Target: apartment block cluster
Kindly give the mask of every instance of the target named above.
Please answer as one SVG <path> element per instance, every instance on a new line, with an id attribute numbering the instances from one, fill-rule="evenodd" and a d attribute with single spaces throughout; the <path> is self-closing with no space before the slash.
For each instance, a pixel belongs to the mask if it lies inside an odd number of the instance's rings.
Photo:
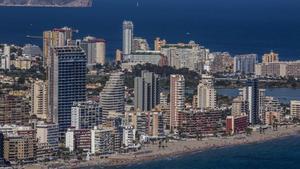
<path id="1" fill-rule="evenodd" d="M 141 149 L 143 144 L 147 144 L 153 140 L 163 140 L 168 138 L 213 136 L 222 133 L 243 133 L 249 125 L 271 125 L 281 122 L 283 111 L 277 98 L 266 96 L 264 89 L 259 89 L 258 79 L 249 79 L 244 87 L 240 89 L 239 97 L 234 98 L 231 108 L 231 115 L 224 118 L 224 109 L 218 106 L 215 85 L 215 80 L 211 73 L 228 72 L 237 72 L 251 74 L 256 72 L 257 55 L 240 55 L 233 58 L 227 53 L 210 53 L 209 50 L 192 41 L 187 44 L 167 44 L 165 40 L 155 39 L 155 50 L 150 50 L 146 39 L 133 36 L 133 23 L 129 21 L 123 21 L 123 51 L 118 50 L 116 60 L 122 63 L 123 69 L 139 64 L 151 63 L 158 65 L 169 65 L 178 69 L 185 68 L 195 71 L 202 75 L 193 98 L 193 104 L 189 103 L 186 98 L 186 78 L 180 74 L 171 74 L 169 81 L 169 89 L 162 89 L 160 82 L 160 76 L 147 70 L 142 70 L 139 76 L 134 77 L 132 93 L 134 97 L 133 104 L 126 103 L 128 89 L 125 85 L 125 73 L 120 70 L 109 71 L 109 77 L 98 96 L 99 100 L 87 98 L 87 69 L 99 64 L 105 64 L 105 41 L 91 36 L 86 37 L 82 40 L 73 40 L 73 33 L 77 31 L 67 27 L 45 31 L 43 35 L 43 65 L 46 70 L 46 79 L 30 79 L 31 85 L 30 92 L 12 91 L 1 91 L 0 98 L 0 164 L 20 164 L 57 159 L 57 155 L 63 150 L 62 145 L 72 154 L 81 153 L 87 156 L 107 155 L 117 153 L 124 153 Z M 8 46 L 4 46 L 4 50 L 2 55 L 4 66 L 10 65 L 11 51 Z M 290 109 L 293 116 L 300 118 L 300 107 L 299 101 L 292 101 Z M 36 53 L 35 47 L 32 46 L 22 50 L 28 53 Z M 265 57 L 269 63 L 272 58 Z M 226 126 L 222 126 L 225 120 Z"/>
<path id="2" fill-rule="evenodd" d="M 149 47 L 147 40 L 140 37 L 134 37 L 134 24 L 130 21 L 123 21 L 123 51 L 121 55 L 118 49 L 116 56 L 116 60 L 122 62 L 122 67 L 125 69 L 129 69 L 133 66 L 137 64 L 142 64 L 149 63 L 162 66 L 166 65 L 171 66 L 177 69 L 186 68 L 201 73 L 205 71 L 212 71 L 217 73 L 220 72 L 230 72 L 233 64 L 233 60 L 228 53 L 211 52 L 206 48 L 192 41 L 186 44 L 184 43 L 168 44 L 166 40 L 163 40 L 157 37 L 154 42 L 154 48 L 152 51 Z"/>
<path id="3" fill-rule="evenodd" d="M 262 63 L 258 63 L 258 58 L 256 54 L 238 55 L 234 57 L 234 73 L 250 74 L 254 75 L 258 77 L 290 77 L 299 78 L 300 76 L 300 62 L 299 60 L 295 61 L 280 61 L 279 59 L 279 55 L 271 50 L 271 52 L 263 55 L 262 58 Z"/>
<path id="4" fill-rule="evenodd" d="M 0 50 L 0 59 L 1 57 L 0 64 L 0 69 L 5 70 L 9 70 L 12 68 L 16 69 L 27 70 L 31 68 L 32 66 L 37 65 L 42 55 L 42 52 L 39 46 L 33 45 L 28 44 L 23 47 L 19 47 L 14 45 L 10 45 L 4 44 Z"/>
<path id="5" fill-rule="evenodd" d="M 249 54 L 237 55 L 233 57 L 227 52 L 210 52 L 210 50 L 192 41 L 186 44 L 185 43 L 169 44 L 164 39 L 156 38 L 154 42 L 154 50 L 150 49 L 147 40 L 140 37 L 134 37 L 134 24 L 130 21 L 123 21 L 123 53 L 119 49 L 116 54 L 116 61 L 123 62 L 122 65 L 123 69 L 131 69 L 131 67 L 137 64 L 142 64 L 149 63 L 162 66 L 166 65 L 171 66 L 177 69 L 184 68 L 195 71 L 199 73 L 203 73 L 208 72 L 213 74 L 220 73 L 232 73 L 248 75 L 255 75 L 258 77 L 294 77 L 299 78 L 300 74 L 300 61 L 279 61 L 278 55 L 272 51 L 269 53 L 262 56 L 262 63 L 258 63 L 258 58 L 257 54 Z"/>

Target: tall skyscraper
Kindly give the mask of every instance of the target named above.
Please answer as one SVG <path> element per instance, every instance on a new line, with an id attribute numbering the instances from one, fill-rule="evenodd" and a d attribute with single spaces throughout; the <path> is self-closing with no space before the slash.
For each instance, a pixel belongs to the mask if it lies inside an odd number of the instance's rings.
<path id="1" fill-rule="evenodd" d="M 59 124 L 59 130 L 61 134 L 66 131 L 71 125 L 71 108 L 74 102 L 86 101 L 86 56 L 84 52 L 80 47 L 76 46 L 66 46 L 64 47 L 59 47 L 51 48 L 50 62 L 49 69 L 48 77 L 49 85 L 49 111 L 52 117 L 52 121 Z"/>
<path id="2" fill-rule="evenodd" d="M 123 54 L 126 55 L 131 54 L 133 41 L 133 34 L 134 26 L 132 22 L 133 21 L 123 21 Z"/>
<path id="3" fill-rule="evenodd" d="M 37 116 L 37 118 L 46 120 L 46 119 L 50 120 L 48 114 L 48 86 L 47 82 L 41 80 L 37 80 L 32 84 L 31 91 L 31 114 Z"/>
<path id="4" fill-rule="evenodd" d="M 109 112 L 124 113 L 125 105 L 124 96 L 125 98 L 125 91 L 124 78 L 124 74 L 121 72 L 111 73 L 109 80 L 107 81 L 105 86 L 100 95 L 101 95 L 101 104 L 103 112 L 103 117 L 101 118 L 105 121 L 109 113 Z"/>
<path id="5" fill-rule="evenodd" d="M 175 75 L 171 75 L 170 78 L 170 128 L 174 130 L 174 129 L 176 130 L 179 124 L 178 125 L 179 118 L 178 120 L 179 112 L 184 110 L 185 96 L 185 80 L 183 75 L 179 75 L 177 74 Z"/>
<path id="6" fill-rule="evenodd" d="M 0 56 L 1 60 L 0 61 L 1 61 L 1 65 L 0 69 L 9 70 L 10 70 L 11 61 L 10 58 L 10 46 L 6 44 L 5 43 L 3 50 L 2 57 L 0 53 Z"/>
<path id="7" fill-rule="evenodd" d="M 258 124 L 260 123 L 259 112 L 259 95 L 258 80 L 256 79 L 249 79 L 247 82 L 247 97 L 249 108 L 248 117 L 249 115 L 249 123 L 253 125 Z"/>
<path id="8" fill-rule="evenodd" d="M 255 54 L 248 54 L 244 55 L 236 55 L 234 58 L 234 72 L 238 73 L 249 74 L 254 74 L 255 72 L 255 65 L 257 61 L 257 55 Z"/>
<path id="9" fill-rule="evenodd" d="M 198 86 L 197 95 L 197 107 L 201 109 L 215 109 L 216 105 L 216 91 L 214 88 L 213 81 L 213 77 L 205 75 L 202 75 L 202 79 Z"/>
<path id="10" fill-rule="evenodd" d="M 102 39 L 98 39 L 94 37 L 88 36 L 87 38 L 86 36 L 80 44 L 80 47 L 84 50 L 87 56 L 87 65 L 91 65 L 100 64 L 104 65 L 105 63 L 105 59 L 106 49 L 105 40 Z"/>
<path id="11" fill-rule="evenodd" d="M 159 88 L 159 84 L 158 75 L 155 74 L 151 72 L 146 71 L 142 71 L 141 73 L 141 77 L 136 77 L 134 80 L 134 89 L 135 99 L 134 101 L 135 109 L 141 111 L 151 111 L 155 106 L 159 104 L 159 99 L 160 95 Z"/>
<path id="12" fill-rule="evenodd" d="M 64 46 L 68 44 L 68 41 L 71 41 L 72 37 L 72 33 L 73 31 L 72 29 L 67 27 L 62 27 L 64 28 L 49 30 L 51 31 L 44 31 L 43 34 L 43 60 L 44 66 L 50 64 L 48 59 L 50 54 L 50 49 L 54 47 L 60 47 Z"/>
<path id="13" fill-rule="evenodd" d="M 259 92 L 258 97 L 259 98 L 258 101 L 259 108 L 258 108 L 259 110 L 259 114 L 260 122 L 263 122 L 265 119 L 265 103 L 266 105 L 265 100 L 266 102 L 265 98 L 266 99 L 265 91 L 267 90 L 263 89 L 259 89 L 258 92 Z"/>

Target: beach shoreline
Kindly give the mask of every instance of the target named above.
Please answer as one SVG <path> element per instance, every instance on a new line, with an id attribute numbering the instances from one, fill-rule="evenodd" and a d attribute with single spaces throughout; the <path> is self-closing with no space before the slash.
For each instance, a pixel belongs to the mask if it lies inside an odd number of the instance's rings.
<path id="1" fill-rule="evenodd" d="M 90 161 L 85 161 L 77 163 L 70 163 L 70 161 L 62 161 L 50 162 L 45 165 L 37 164 L 33 164 L 27 167 L 32 168 L 40 169 L 47 168 L 55 166 L 60 166 L 63 168 L 79 168 L 110 167 L 118 167 L 150 162 L 154 160 L 160 160 L 169 158 L 171 159 L 197 153 L 201 153 L 206 151 L 223 148 L 227 148 L 241 145 L 254 144 L 280 139 L 291 136 L 295 136 L 300 134 L 300 126 L 289 126 L 287 128 L 284 126 L 278 128 L 277 132 L 270 129 L 266 130 L 264 135 L 258 131 L 254 131 L 251 135 L 248 136 L 244 134 L 226 137 L 212 137 L 201 139 L 203 140 L 192 139 L 181 141 L 171 141 L 167 143 L 165 148 L 159 148 L 158 143 L 154 144 L 148 144 L 143 147 L 141 151 L 134 152 L 122 154 L 116 154 L 105 156 L 108 158 L 92 157 Z"/>
<path id="2" fill-rule="evenodd" d="M 260 134 L 259 131 L 255 132 L 250 136 L 242 135 L 232 136 L 225 138 L 226 137 L 216 138 L 207 138 L 199 141 L 195 139 L 191 140 L 184 141 L 170 142 L 167 148 L 163 149 L 158 149 L 158 144 L 152 145 L 148 145 L 144 151 L 150 150 L 153 152 L 146 154 L 136 155 L 136 153 L 128 154 L 119 154 L 115 156 L 112 156 L 104 160 L 94 159 L 95 161 L 102 162 L 95 165 L 91 165 L 92 163 L 95 164 L 94 162 L 91 163 L 87 162 L 81 163 L 78 168 L 84 167 L 88 167 L 97 166 L 97 165 L 110 167 L 119 166 L 129 165 L 144 162 L 149 162 L 153 160 L 158 160 L 168 158 L 174 158 L 192 154 L 196 153 L 200 153 L 209 150 L 232 147 L 240 145 L 255 144 L 283 138 L 295 135 L 299 135 L 300 130 L 300 126 L 290 126 L 287 128 L 283 127 L 279 127 L 277 131 L 272 131 L 272 129 L 268 129 L 265 134 Z"/>

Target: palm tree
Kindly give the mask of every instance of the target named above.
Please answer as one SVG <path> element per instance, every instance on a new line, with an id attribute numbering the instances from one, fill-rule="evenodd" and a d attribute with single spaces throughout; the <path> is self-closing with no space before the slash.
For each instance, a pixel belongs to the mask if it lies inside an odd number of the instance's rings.
<path id="1" fill-rule="evenodd" d="M 246 127 L 246 133 L 247 135 L 251 135 L 253 130 L 254 129 L 252 129 L 248 127 L 247 129 Z"/>

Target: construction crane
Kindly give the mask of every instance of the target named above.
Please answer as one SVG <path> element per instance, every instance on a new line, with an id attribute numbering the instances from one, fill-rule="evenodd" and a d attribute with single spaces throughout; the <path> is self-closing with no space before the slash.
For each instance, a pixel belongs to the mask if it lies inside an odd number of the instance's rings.
<path id="1" fill-rule="evenodd" d="M 26 34 L 26 38 L 37 39 L 41 39 L 46 40 L 44 39 L 48 39 L 50 38 L 45 38 L 42 36 L 27 35 Z M 65 26 L 64 28 L 61 28 L 57 29 L 59 28 L 54 28 L 53 31 L 66 31 L 64 30 Z M 70 28 L 71 31 L 75 33 L 79 33 L 79 30 L 77 29 L 72 29 Z"/>
<path id="2" fill-rule="evenodd" d="M 43 39 L 43 37 L 41 36 L 36 36 L 26 35 L 26 38 L 37 39 Z"/>

